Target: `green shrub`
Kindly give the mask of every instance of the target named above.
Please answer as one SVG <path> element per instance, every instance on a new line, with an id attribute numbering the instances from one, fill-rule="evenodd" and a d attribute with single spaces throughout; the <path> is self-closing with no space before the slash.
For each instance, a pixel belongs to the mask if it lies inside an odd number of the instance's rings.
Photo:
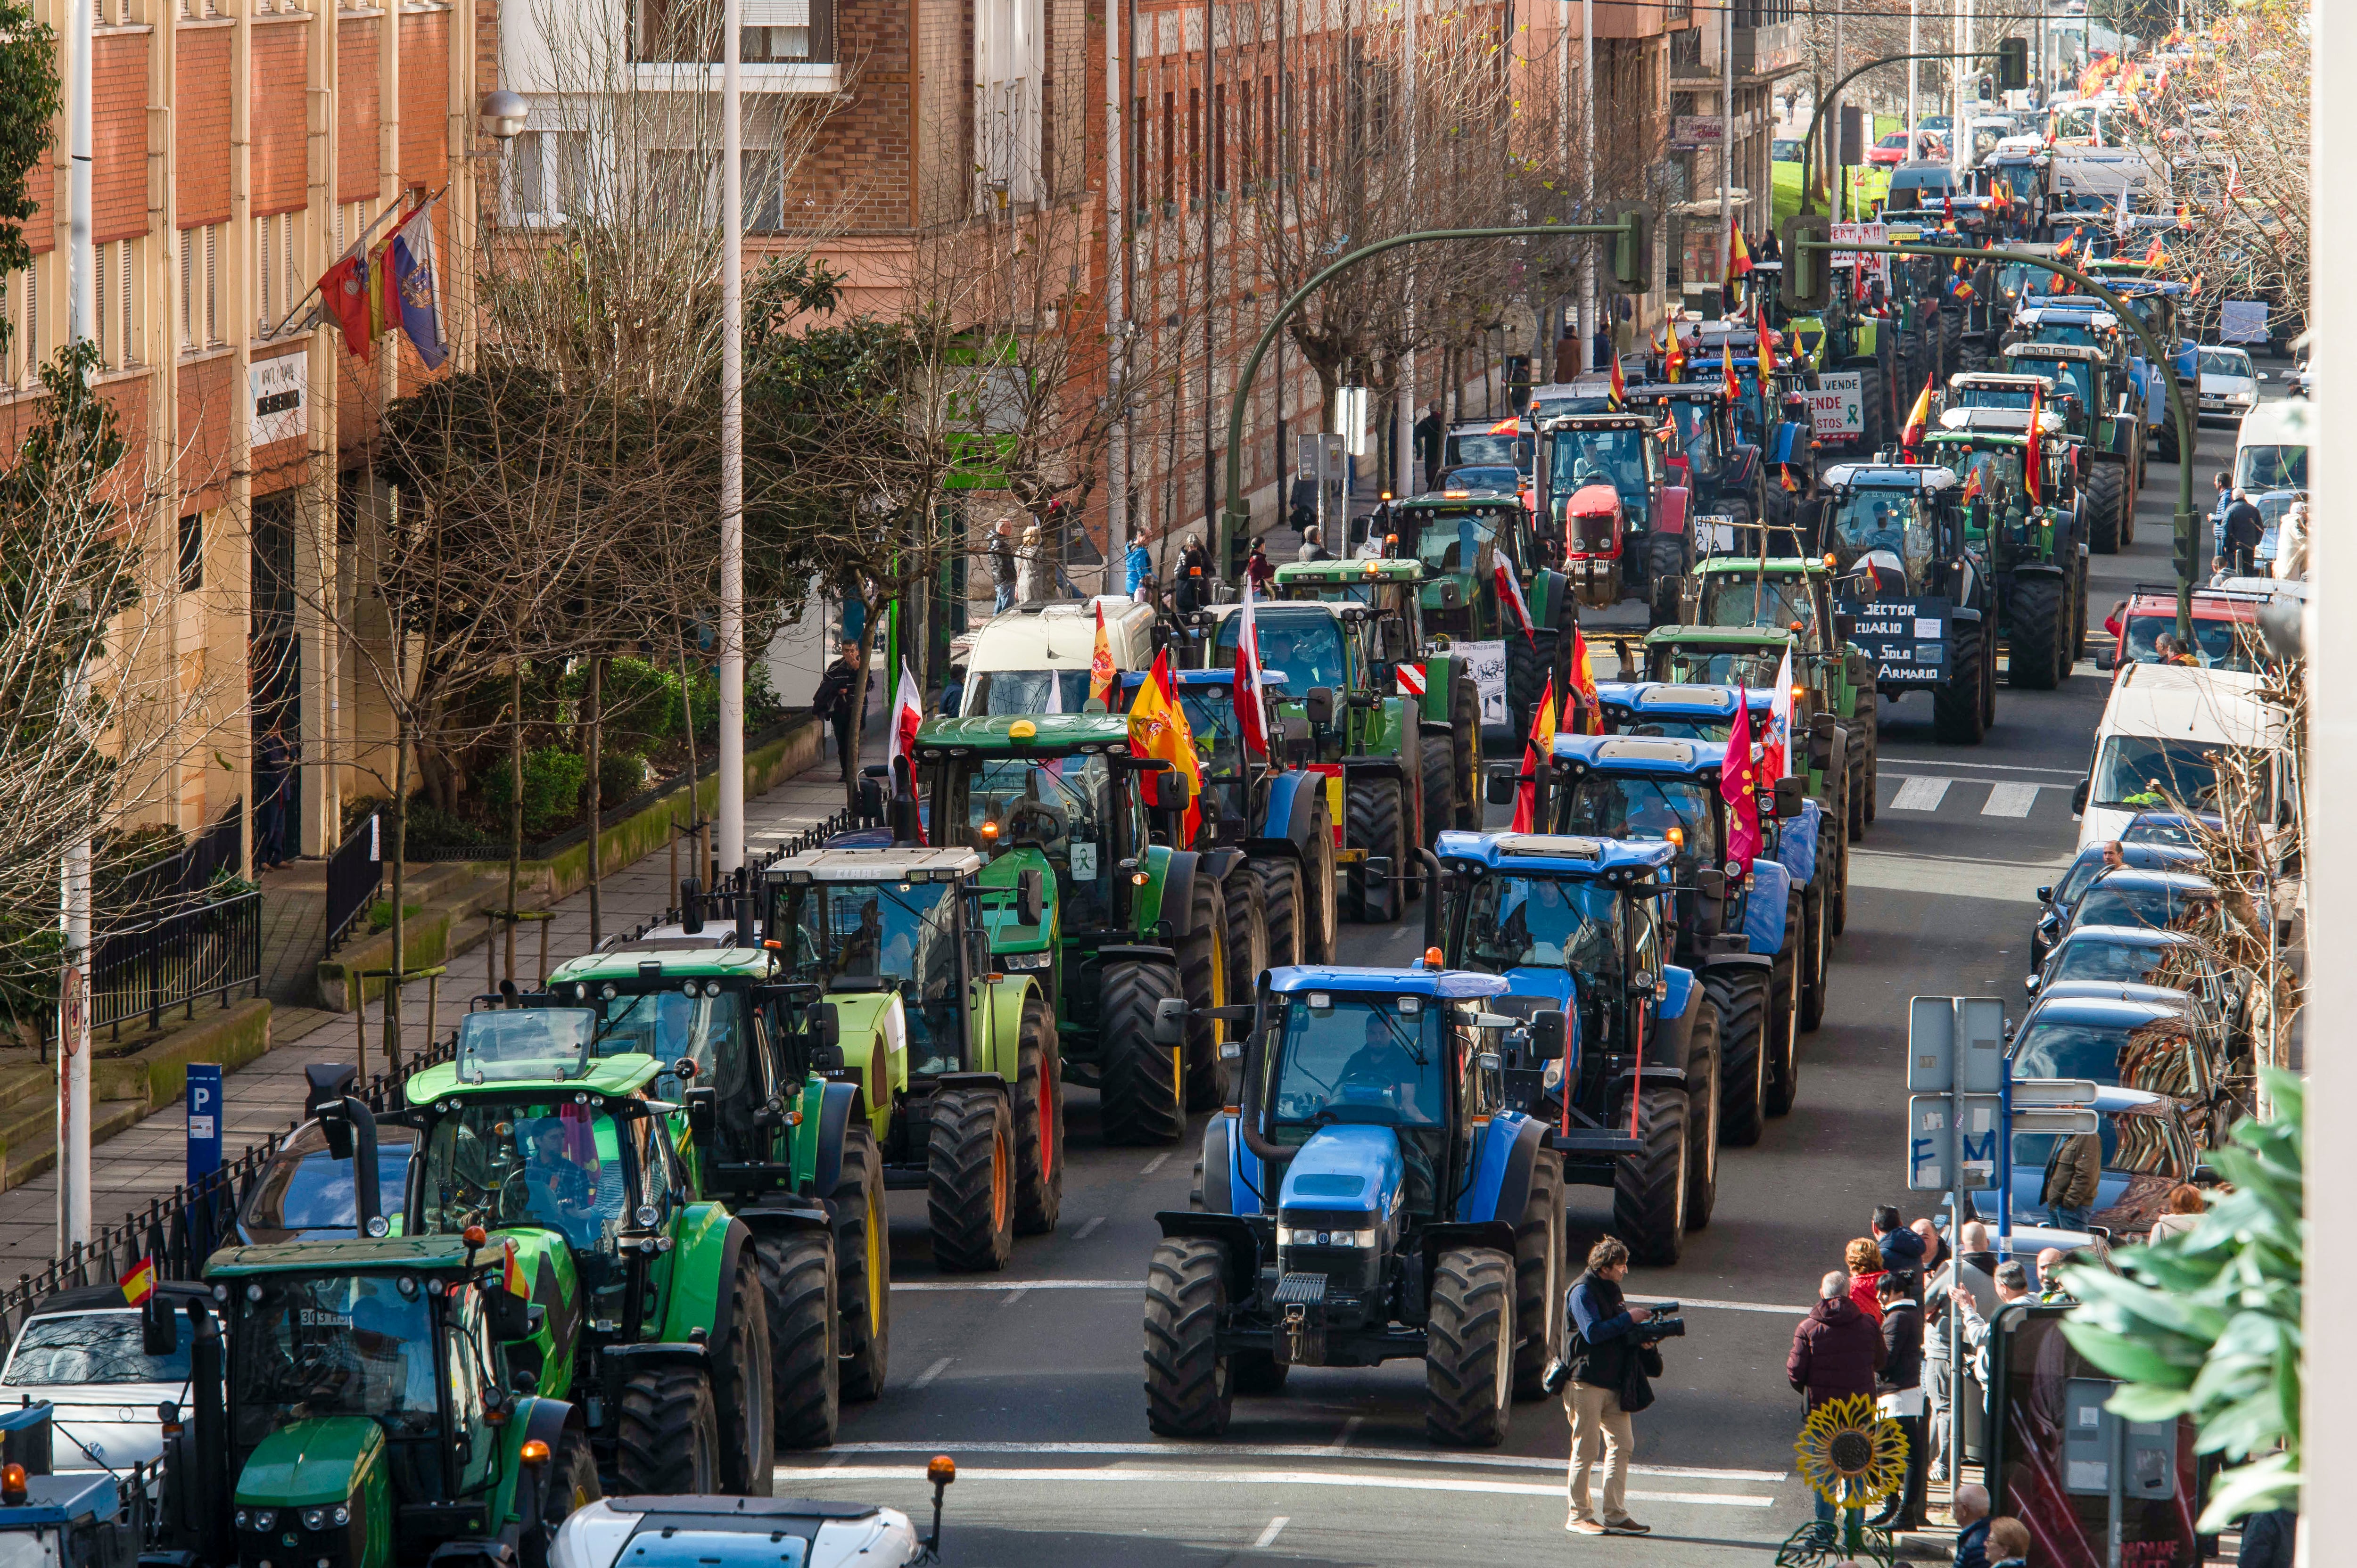
<path id="1" fill-rule="evenodd" d="M 368 929 L 371 934 L 389 929 L 393 922 L 391 900 L 378 899 L 371 904 L 368 917 Z M 422 905 L 404 902 L 402 909 L 405 920 L 416 917 L 422 909 Z"/>
<path id="2" fill-rule="evenodd" d="M 412 852 L 425 846 L 454 846 L 480 844 L 490 849 L 495 843 L 482 828 L 455 812 L 447 812 L 421 795 L 412 797 L 408 810 L 408 845 Z M 383 826 L 382 850 L 389 861 L 393 854 L 393 822 L 389 810 Z M 497 768 L 502 807 L 506 799 L 507 768 L 503 760 Z"/>
<path id="3" fill-rule="evenodd" d="M 584 758 L 576 752 L 551 746 L 528 750 L 523 760 L 522 827 L 527 842 L 545 837 L 579 820 L 586 766 Z M 493 765 L 477 779 L 478 796 L 495 831 L 509 822 L 511 800 L 510 767 L 500 762 Z"/>
<path id="4" fill-rule="evenodd" d="M 599 790 L 601 810 L 612 808 L 630 799 L 645 788 L 648 768 L 644 759 L 634 753 L 601 750 L 599 764 Z"/>

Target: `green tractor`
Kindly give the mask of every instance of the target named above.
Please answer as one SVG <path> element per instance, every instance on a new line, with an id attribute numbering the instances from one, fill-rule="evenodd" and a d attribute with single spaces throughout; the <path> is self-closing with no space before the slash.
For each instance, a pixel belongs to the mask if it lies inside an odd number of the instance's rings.
<path id="1" fill-rule="evenodd" d="M 1017 1234 L 1047 1234 L 1058 1222 L 1063 1171 L 1062 1072 L 1052 995 L 1056 954 L 1046 918 L 1046 869 L 1010 856 L 986 887 L 981 856 L 972 849 L 898 846 L 874 849 L 823 848 L 791 855 L 755 873 L 768 935 L 786 982 L 823 995 L 834 1010 L 833 1050 L 818 1070 L 853 1089 L 854 1138 L 873 1171 L 878 1221 L 846 1240 L 857 1251 L 842 1267 L 847 1295 L 865 1279 L 888 1287 L 889 1253 L 881 1225 L 880 1192 L 890 1187 L 926 1190 L 935 1262 L 951 1273 L 1004 1268 Z M 881 1386 L 883 1324 L 875 1326 L 876 1386 Z"/>
<path id="2" fill-rule="evenodd" d="M 1792 360 L 1813 371 L 1823 386 L 1828 377 L 1845 374 L 1857 375 L 1863 411 L 1863 432 L 1853 441 L 1859 449 L 1871 452 L 1889 441 L 1902 414 L 1897 381 L 1898 336 L 1889 321 L 1857 307 L 1852 264 L 1836 256 L 1831 303 L 1822 312 L 1787 317 L 1781 323 Z"/>
<path id="3" fill-rule="evenodd" d="M 2071 489 L 2072 455 L 2059 416 L 2046 416 L 2040 434 L 2042 501 L 2031 503 L 2025 490 L 2025 456 L 2029 440 L 2028 411 L 1966 409 L 1950 411 L 1925 444 L 1925 457 L 1979 482 L 1977 497 L 1965 506 L 1967 540 L 1986 554 L 1992 570 L 1998 632 L 2005 643 L 2008 683 L 2029 689 L 2050 690 L 2067 679 L 2085 645 L 2087 553 Z"/>
<path id="4" fill-rule="evenodd" d="M 2001 369 L 2011 375 L 2045 377 L 2071 395 L 2067 403 L 2050 398 L 2046 405 L 2061 414 L 2080 447 L 2082 489 L 2090 550 L 2097 553 L 2114 553 L 2135 539 L 2135 507 L 2144 471 L 2145 415 L 2126 371 L 2101 349 L 2079 344 L 2016 342 L 2005 348 Z"/>
<path id="5" fill-rule="evenodd" d="M 989 925 L 991 961 L 1041 980 L 1053 1001 L 1065 1079 L 1100 1090 L 1102 1135 L 1111 1144 L 1174 1144 L 1184 1133 L 1187 1112 L 1223 1102 L 1222 1009 L 1249 993 L 1250 979 L 1231 976 L 1230 908 L 1239 908 L 1260 934 L 1244 947 L 1265 954 L 1266 938 L 1257 899 L 1232 897 L 1231 879 L 1251 875 L 1243 848 L 1209 852 L 1178 848 L 1193 796 L 1189 781 L 1165 759 L 1135 755 L 1125 716 L 1092 713 L 964 717 L 924 723 L 916 736 L 915 768 L 933 843 L 974 851 L 985 858 L 981 885 L 1027 903 L 1035 886 L 1039 906 Z"/>

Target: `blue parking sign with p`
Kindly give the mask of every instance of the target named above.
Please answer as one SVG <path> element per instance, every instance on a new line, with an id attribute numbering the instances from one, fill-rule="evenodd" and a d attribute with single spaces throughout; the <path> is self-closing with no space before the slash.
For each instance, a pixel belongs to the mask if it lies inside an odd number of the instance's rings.
<path id="1" fill-rule="evenodd" d="M 193 1182 L 220 1169 L 222 1163 L 222 1068 L 212 1064 L 191 1064 L 187 1070 L 186 1097 L 187 1126 L 187 1180 Z"/>

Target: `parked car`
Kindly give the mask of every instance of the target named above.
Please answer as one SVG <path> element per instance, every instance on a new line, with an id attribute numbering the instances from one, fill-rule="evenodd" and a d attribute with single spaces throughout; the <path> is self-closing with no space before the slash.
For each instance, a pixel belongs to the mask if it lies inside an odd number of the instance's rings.
<path id="1" fill-rule="evenodd" d="M 2217 588 L 2197 589 L 2192 603 L 2194 645 L 2190 653 L 2201 668 L 2252 672 L 2265 667 L 2266 649 L 2257 628 L 2257 616 L 2264 600 L 2261 596 Z M 2160 664 L 2159 638 L 2176 635 L 2178 605 L 2175 588 L 2152 584 L 2133 589 L 2122 616 L 2122 630 L 2111 648 L 2098 650 L 2097 668 L 2118 674 L 2130 666 Z"/>
<path id="2" fill-rule="evenodd" d="M 1894 166 L 1907 160 L 1910 138 L 1904 131 L 1890 134 L 1882 137 L 1871 147 L 1867 150 L 1867 162 L 1873 166 Z"/>
<path id="3" fill-rule="evenodd" d="M 2102 1157 L 2097 1197 L 2088 1214 L 2088 1226 L 2115 1242 L 2146 1239 L 2169 1191 L 2179 1184 L 2208 1176 L 2197 1127 L 2173 1096 L 2120 1087 L 2099 1090 L 2095 1106 L 2099 1120 L 2098 1132 L 2078 1136 L 2097 1138 Z M 2016 1220 L 2041 1224 L 2050 1221 L 2050 1211 L 2043 1197 L 2047 1174 L 2070 1140 L 2064 1134 L 2022 1133 L 2013 1139 L 2011 1172 L 2012 1211 Z M 1996 1207 L 1986 1196 L 1975 1204 Z"/>
<path id="4" fill-rule="evenodd" d="M 2104 844 L 2093 843 L 2081 851 L 2058 883 L 2037 889 L 2042 909 L 2034 923 L 2031 948 L 2033 968 L 2041 965 L 2056 940 L 2068 929 L 2075 905 L 2104 868 Z M 2201 864 L 2201 852 L 2190 847 L 2121 843 L 2123 864 L 2143 869 L 2168 869 Z"/>
<path id="5" fill-rule="evenodd" d="M 2074 793 L 2072 808 L 2081 817 L 2080 847 L 2115 837 L 2141 811 L 2212 808 L 2217 789 L 2216 758 L 2231 753 L 2257 754 L 2265 765 L 2266 798 L 2255 802 L 2264 822 L 2274 823 L 2287 798 L 2286 714 L 2261 695 L 2261 675 L 2229 671 L 2136 663 L 2120 672 L 2098 726 L 2089 773 Z"/>
<path id="6" fill-rule="evenodd" d="M 2205 835 L 2213 836 L 2223 831 L 2223 818 L 2216 813 L 2187 813 L 2169 811 L 2139 812 L 2119 833 L 2120 843 L 2147 843 L 2198 847 Z"/>
<path id="7" fill-rule="evenodd" d="M 2202 346 L 2198 352 L 2199 391 L 2198 418 L 2239 421 L 2258 400 L 2259 375 L 2246 349 L 2222 346 Z"/>
<path id="8" fill-rule="evenodd" d="M 2184 992 L 2204 1003 L 2224 1027 L 2228 1056 L 2239 1061 L 2248 1059 L 2248 976 L 2220 962 L 2198 934 L 2138 927 L 2080 923 L 2052 946 L 2041 969 L 2026 977 L 2025 986 L 2034 998 L 2063 985 L 2096 983 L 2166 987 Z"/>
<path id="9" fill-rule="evenodd" d="M 0 1403 L 50 1402 L 55 1406 L 53 1462 L 57 1470 L 116 1470 L 158 1459 L 164 1448 L 158 1404 L 167 1400 L 186 1407 L 192 1368 L 186 1335 L 171 1356 L 150 1356 L 144 1352 L 140 1309 L 128 1305 L 121 1287 L 111 1283 L 60 1292 L 32 1308 L 0 1368 Z M 179 1312 L 188 1301 L 210 1299 L 205 1286 L 196 1282 L 164 1282 L 156 1288 Z"/>

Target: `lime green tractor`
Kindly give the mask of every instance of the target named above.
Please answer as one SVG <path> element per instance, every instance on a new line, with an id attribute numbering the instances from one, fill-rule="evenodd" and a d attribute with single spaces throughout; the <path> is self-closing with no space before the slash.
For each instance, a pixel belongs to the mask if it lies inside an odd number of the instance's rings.
<path id="1" fill-rule="evenodd" d="M 2027 494 L 2025 459 L 2029 446 L 2029 411 L 1969 408 L 1950 410 L 1925 444 L 1924 458 L 1963 475 L 1975 497 L 1964 505 L 1967 544 L 1984 555 L 1992 573 L 1997 631 L 2004 642 L 2009 684 L 2049 691 L 2067 680 L 2086 642 L 2088 547 L 2072 485 L 2072 448 L 2058 415 L 2046 415 L 2040 436 L 2042 499 L 2035 502 Z"/>
<path id="2" fill-rule="evenodd" d="M 1246 875 L 1243 850 L 1208 853 L 1184 847 L 1192 782 L 1164 759 L 1134 754 L 1128 718 L 1106 713 L 978 716 L 926 722 L 917 732 L 914 764 L 931 843 L 980 854 L 989 959 L 1000 972 L 1029 973 L 1052 999 L 1065 1079 L 1101 1090 L 1101 1133 L 1109 1144 L 1170 1144 L 1183 1136 L 1188 1112 L 1224 1102 L 1222 1010 L 1249 996 L 1250 978 L 1232 973 L 1229 879 Z"/>
<path id="3" fill-rule="evenodd" d="M 877 1164 L 877 1187 L 925 1190 L 935 1262 L 952 1273 L 1004 1268 L 1017 1234 L 1047 1234 L 1058 1222 L 1063 1171 L 1062 1065 L 1051 992 L 1054 959 L 1045 924 L 1046 868 L 1007 860 L 1016 885 L 984 880 L 985 862 L 973 848 L 810 849 L 773 863 L 755 873 L 764 927 L 787 982 L 824 997 L 834 1015 L 834 1049 L 820 1071 L 852 1089 L 855 1140 Z M 875 1255 L 844 1264 L 845 1282 L 889 1269 L 880 1227 L 866 1232 Z"/>

